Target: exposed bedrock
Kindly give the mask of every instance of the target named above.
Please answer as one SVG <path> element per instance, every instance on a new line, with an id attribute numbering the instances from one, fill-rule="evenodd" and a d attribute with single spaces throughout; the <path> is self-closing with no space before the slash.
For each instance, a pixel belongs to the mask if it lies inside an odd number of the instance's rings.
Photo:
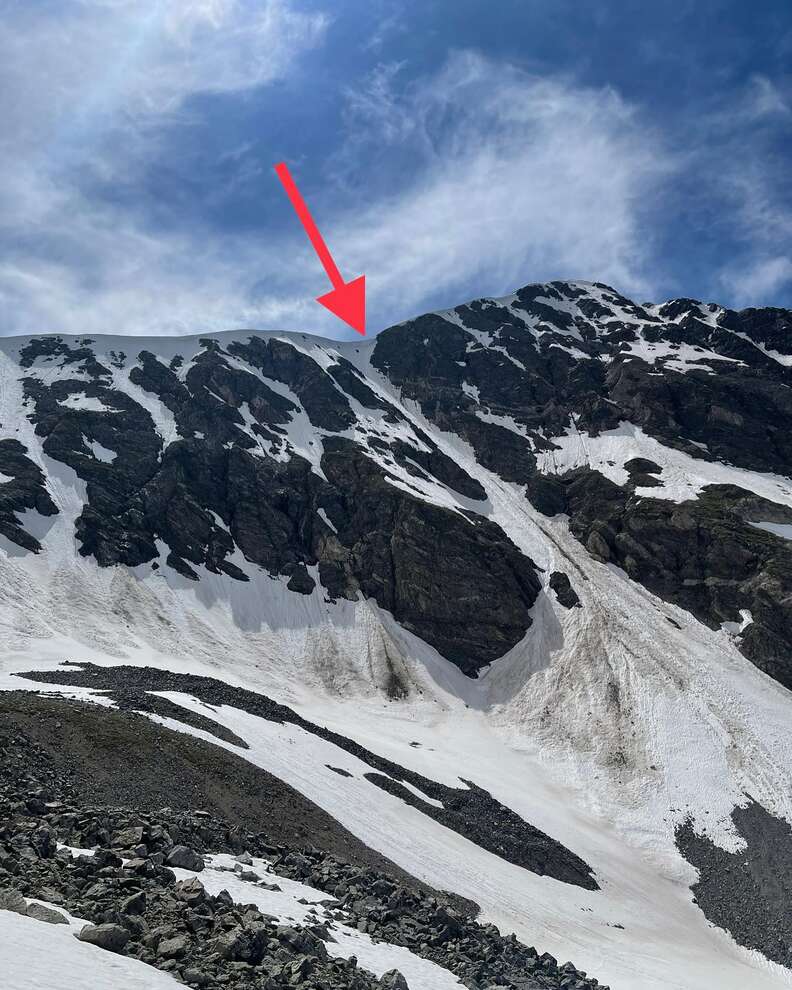
<path id="1" fill-rule="evenodd" d="M 491 508 L 482 485 L 447 451 L 438 431 L 455 434 L 471 447 L 479 464 L 507 482 L 523 485 L 532 504 L 545 514 L 568 513 L 572 531 L 595 558 L 619 565 L 636 581 L 716 628 L 723 622 L 741 624 L 739 648 L 762 669 L 789 687 L 792 644 L 788 543 L 749 524 L 788 521 L 783 508 L 765 499 L 748 508 L 746 498 L 713 488 L 681 505 L 645 496 L 664 485 L 663 468 L 650 456 L 631 456 L 624 465 L 629 478 L 621 488 L 583 469 L 561 479 L 538 472 L 538 458 L 556 451 L 555 436 L 597 436 L 627 423 L 691 458 L 788 477 L 792 460 L 792 322 L 788 311 L 772 309 L 733 311 L 683 298 L 658 306 L 635 304 L 604 284 L 555 282 L 527 286 L 504 300 L 483 299 L 405 322 L 380 333 L 370 352 L 373 375 L 357 346 L 330 347 L 307 335 L 209 337 L 185 344 L 184 355 L 163 359 L 148 348 L 131 357 L 120 351 L 98 352 L 90 338 L 33 337 L 19 352 L 26 408 L 47 456 L 70 466 L 86 487 L 85 503 L 75 525 L 79 552 L 106 566 L 166 565 L 196 581 L 203 569 L 244 582 L 261 570 L 283 581 L 290 592 L 352 600 L 369 597 L 470 676 L 502 656 L 525 636 L 539 589 L 536 567 L 487 516 Z M 25 550 L 38 551 L 39 540 L 20 514 L 55 510 L 34 462 L 10 464 L 11 449 L 1 448 L 11 481 L 0 484 L 0 533 Z M 415 402 L 432 428 L 412 422 Z M 401 394 L 390 398 L 381 375 Z"/>
<path id="2" fill-rule="evenodd" d="M 242 359 L 299 397 L 313 425 L 325 431 L 344 430 L 355 420 L 347 397 L 317 363 L 285 341 L 252 339 L 231 348 L 233 359 L 210 339 L 184 374 L 177 361 L 167 365 L 145 350 L 129 373 L 131 382 L 159 399 L 173 416 L 180 437 L 165 445 L 148 410 L 112 384 L 104 367 L 90 365 L 90 380 L 65 379 L 50 385 L 33 376 L 25 380 L 26 395 L 34 404 L 33 420 L 47 455 L 68 465 L 86 483 L 87 501 L 75 527 L 81 554 L 94 556 L 101 566 L 145 564 L 159 559 L 158 540 L 167 545 L 166 563 L 188 579 L 199 580 L 198 566 L 246 582 L 250 573 L 230 559 L 238 548 L 246 561 L 286 580 L 289 591 L 309 595 L 316 585 L 307 568 L 316 565 L 329 598 L 371 597 L 405 626 L 470 675 L 504 654 L 524 636 L 531 623 L 530 610 L 541 588 L 533 562 L 520 553 L 499 527 L 471 510 L 464 515 L 415 496 L 357 441 L 316 432 L 315 440 L 325 479 L 306 458 L 290 449 L 285 428 L 298 406 L 238 364 Z M 474 502 L 485 497 L 482 487 L 422 433 L 414 445 L 400 439 L 387 448 L 394 461 L 408 466 L 409 472 L 445 485 Z M 336 374 L 361 401 L 397 420 L 400 414 L 370 390 L 346 361 Z M 63 345 L 51 338 L 51 356 L 62 356 Z M 86 345 L 75 351 L 84 363 L 91 351 Z M 111 455 L 98 459 L 93 443 Z M 40 341 L 34 351 L 38 358 L 46 349 Z"/>
<path id="3" fill-rule="evenodd" d="M 683 504 L 635 495 L 635 490 L 662 486 L 662 468 L 647 457 L 634 457 L 624 464 L 630 478 L 623 488 L 585 467 L 558 477 L 538 472 L 534 453 L 554 448 L 550 437 L 574 429 L 594 435 L 628 421 L 649 435 L 696 458 L 721 459 L 744 468 L 788 474 L 792 460 L 792 402 L 788 368 L 760 350 L 762 346 L 786 353 L 790 319 L 782 310 L 724 314 L 721 327 L 708 324 L 709 311 L 688 299 L 662 308 L 658 317 L 608 292 L 621 311 L 644 322 L 640 342 L 636 327 L 613 319 L 607 309 L 561 282 L 520 291 L 509 309 L 487 300 L 456 309 L 451 320 L 429 315 L 383 332 L 378 338 L 372 361 L 441 428 L 454 431 L 473 446 L 478 460 L 508 481 L 524 483 L 531 504 L 547 515 L 569 514 L 571 531 L 596 559 L 616 564 L 653 593 L 688 610 L 715 629 L 725 622 L 741 624 L 741 609 L 752 613 L 737 643 L 748 658 L 787 687 L 792 685 L 792 543 L 749 524 L 758 521 L 792 521 L 792 511 L 743 490 L 716 485 Z M 678 350 L 687 347 L 689 365 L 680 371 Z"/>
<path id="4" fill-rule="evenodd" d="M 56 515 L 58 510 L 47 491 L 43 472 L 27 457 L 27 448 L 14 439 L 0 440 L 0 533 L 13 543 L 25 550 L 36 553 L 41 550 L 41 543 L 26 530 L 20 518 L 28 511 L 34 511 L 45 517 Z"/>
<path id="5" fill-rule="evenodd" d="M 350 581 L 392 613 L 402 626 L 418 635 L 469 674 L 502 655 L 519 641 L 531 624 L 530 610 L 541 588 L 533 562 L 518 551 L 497 525 L 470 512 L 469 519 L 411 496 L 390 484 L 385 473 L 354 444 L 347 440 L 327 439 L 322 464 L 332 488 L 323 502 L 329 517 L 336 527 L 340 552 L 320 555 L 319 570 L 323 585 L 336 595 L 351 597 Z M 329 551 L 335 541 L 327 537 Z"/>

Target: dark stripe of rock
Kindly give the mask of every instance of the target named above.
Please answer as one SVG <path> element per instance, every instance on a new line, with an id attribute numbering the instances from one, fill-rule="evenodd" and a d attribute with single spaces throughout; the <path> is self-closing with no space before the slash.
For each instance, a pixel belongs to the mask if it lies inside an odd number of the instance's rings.
<path id="1" fill-rule="evenodd" d="M 34 510 L 43 516 L 57 515 L 58 511 L 47 490 L 44 476 L 40 468 L 27 457 L 27 448 L 15 439 L 0 440 L 0 474 L 6 478 L 0 488 L 0 533 L 12 542 L 26 550 L 37 553 L 42 549 L 39 541 L 24 529 L 17 517 L 17 513 L 23 513 L 27 510 Z"/>
<path id="2" fill-rule="evenodd" d="M 350 960 L 330 958 L 325 944 L 333 939 L 331 922 L 286 927 L 251 905 L 234 904 L 228 894 L 208 895 L 200 881 L 201 856 L 207 852 L 250 853 L 268 858 L 279 875 L 298 879 L 329 894 L 332 918 L 377 938 L 399 945 L 454 972 L 470 990 L 484 990 L 494 985 L 515 990 L 589 990 L 599 985 L 568 963 L 560 967 L 552 957 L 499 934 L 495 926 L 479 924 L 455 910 L 447 900 L 389 878 L 373 868 L 354 866 L 318 849 L 272 844 L 269 835 L 234 828 L 205 811 L 140 813 L 129 809 L 91 806 L 69 800 L 68 789 L 45 752 L 12 725 L 5 724 L 2 737 L 3 776 L 0 780 L 0 888 L 13 900 L 14 892 L 47 901 L 93 924 L 80 937 L 110 951 L 120 952 L 171 974 L 190 986 L 284 990 L 295 987 L 318 990 L 371 990 L 406 986 L 398 973 L 387 974 L 380 980 Z M 179 862 L 190 851 L 197 876 L 179 883 L 165 862 L 179 846 Z M 81 847 L 100 846 L 94 856 L 73 858 L 68 850 L 57 850 L 58 841 Z M 236 875 L 252 883 L 255 874 L 241 869 Z"/>

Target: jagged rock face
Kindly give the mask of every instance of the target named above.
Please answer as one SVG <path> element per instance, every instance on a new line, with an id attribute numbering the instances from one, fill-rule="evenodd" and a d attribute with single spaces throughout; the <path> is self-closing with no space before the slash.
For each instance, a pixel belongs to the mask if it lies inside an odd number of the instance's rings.
<path id="1" fill-rule="evenodd" d="M 75 347 L 57 338 L 36 338 L 20 350 L 24 392 L 44 455 L 69 466 L 85 484 L 86 502 L 75 524 L 79 552 L 105 566 L 136 566 L 160 561 L 188 579 L 199 580 L 197 567 L 244 582 L 249 577 L 232 556 L 288 579 L 287 588 L 296 594 L 312 594 L 318 577 L 328 599 L 371 597 L 404 625 L 470 674 L 509 650 L 531 625 L 530 610 L 541 588 L 535 567 L 494 523 L 470 509 L 465 514 L 417 497 L 406 484 L 396 485 L 388 465 L 403 465 L 402 475 L 422 478 L 441 489 L 450 488 L 471 504 L 484 502 L 484 490 L 426 435 L 413 429 L 401 412 L 373 392 L 353 366 L 342 358 L 327 370 L 288 341 L 252 337 L 223 349 L 216 340 L 203 339 L 188 367 L 177 357 L 166 364 L 144 349 L 128 373 L 128 384 L 157 399 L 173 418 L 176 436 L 166 444 L 149 411 L 119 386 L 109 368 L 96 359 L 87 340 Z M 349 399 L 391 426 L 391 443 L 384 443 L 375 432 L 353 439 L 347 435 L 359 424 Z M 295 449 L 285 426 L 304 416 L 308 450 L 317 448 L 313 461 Z M 56 360 L 63 375 L 53 384 L 32 366 Z M 20 529 L 9 524 L 7 537 L 19 537 Z M 31 537 L 26 548 L 39 549 Z"/>
<path id="2" fill-rule="evenodd" d="M 616 564 L 659 596 L 684 607 L 715 629 L 749 611 L 752 619 L 738 642 L 744 653 L 771 676 L 792 687 L 790 585 L 792 544 L 777 533 L 762 531 L 755 524 L 792 522 L 783 483 L 792 471 L 792 316 L 787 311 L 772 309 L 735 312 L 689 300 L 639 307 L 604 285 L 553 283 L 527 287 L 505 300 L 483 300 L 387 330 L 378 337 L 371 361 L 440 428 L 458 433 L 473 447 L 477 460 L 508 481 L 522 483 L 532 504 L 546 515 L 568 514 L 571 530 L 596 559 Z M 637 456 L 590 466 L 568 458 L 559 437 L 599 438 L 618 433 L 625 424 L 692 459 L 780 475 L 779 501 L 757 498 L 750 487 L 707 485 L 690 500 L 671 497 L 664 491 L 663 468 L 649 457 Z M 608 466 L 625 476 L 615 484 Z"/>
<path id="3" fill-rule="evenodd" d="M 546 575 L 502 531 L 482 482 L 488 478 L 520 485 L 534 507 L 548 516 L 567 513 L 571 531 L 596 559 L 620 566 L 632 578 L 716 628 L 751 613 L 738 641 L 746 656 L 787 686 L 792 686 L 791 550 L 783 528 L 792 522 L 792 498 L 785 486 L 792 469 L 792 316 L 781 309 L 731 311 L 689 300 L 640 306 L 601 284 L 556 282 L 526 287 L 505 300 L 486 299 L 393 326 L 367 345 L 326 343 L 304 335 L 235 333 L 175 341 L 35 337 L 3 345 L 34 434 L 7 417 L 0 430 L 0 534 L 22 551 L 48 552 L 23 513 L 50 517 L 58 511 L 49 476 L 54 464 L 67 466 L 84 485 L 84 501 L 74 523 L 77 550 L 103 567 L 154 567 L 200 582 L 206 572 L 244 583 L 258 569 L 282 581 L 293 595 L 322 595 L 329 601 L 370 599 L 470 676 L 508 652 L 529 630 L 537 597 L 549 590 L 568 609 L 580 603 L 568 578 Z M 772 476 L 760 493 L 751 482 L 756 473 Z"/>
<path id="4" fill-rule="evenodd" d="M 750 525 L 752 519 L 792 522 L 792 511 L 765 501 L 733 486 L 710 486 L 698 499 L 675 503 L 649 497 L 636 497 L 590 469 L 570 472 L 562 481 L 564 510 L 570 514 L 572 532 L 598 560 L 615 563 L 661 598 L 678 604 L 715 629 L 746 608 L 753 618 L 741 638 L 741 649 L 756 665 L 788 687 L 792 687 L 792 668 L 789 645 L 792 640 L 792 542 Z"/>
<path id="5" fill-rule="evenodd" d="M 57 509 L 45 487 L 43 472 L 25 455 L 25 448 L 17 440 L 8 438 L 0 441 L 0 532 L 13 543 L 28 551 L 38 552 L 42 546 L 35 537 L 26 531 L 16 514 L 34 510 L 45 517 L 57 514 Z"/>
<path id="6" fill-rule="evenodd" d="M 531 473 L 531 451 L 546 449 L 547 437 L 565 432 L 573 416 L 578 429 L 598 433 L 627 421 L 667 444 L 702 457 L 701 443 L 708 448 L 709 456 L 749 469 L 784 473 L 792 462 L 792 398 L 786 386 L 792 379 L 792 336 L 783 335 L 791 314 L 776 310 L 749 310 L 737 313 L 683 299 L 661 306 L 637 306 L 607 287 L 554 283 L 524 288 L 507 300 L 482 300 L 442 315 L 427 316 L 381 333 L 371 363 L 384 372 L 439 425 L 449 424 L 473 445 L 480 460 L 487 458 L 483 446 L 497 441 L 505 427 L 482 430 L 477 412 L 482 406 L 521 425 L 528 441 L 520 446 L 520 463 Z M 513 461 L 497 452 L 492 464 L 504 478 L 520 474 Z"/>

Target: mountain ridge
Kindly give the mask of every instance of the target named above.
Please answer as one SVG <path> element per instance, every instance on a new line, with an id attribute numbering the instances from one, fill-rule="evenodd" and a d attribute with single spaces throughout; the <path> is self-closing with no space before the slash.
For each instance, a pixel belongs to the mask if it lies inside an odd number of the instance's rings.
<path id="1" fill-rule="evenodd" d="M 479 903 L 485 920 L 568 956 L 617 987 L 699 987 L 716 971 L 723 987 L 784 985 L 783 954 L 761 936 L 788 903 L 747 869 L 747 895 L 721 903 L 735 852 L 747 847 L 756 865 L 768 815 L 783 853 L 791 814 L 787 720 L 792 634 L 792 486 L 791 313 L 772 309 L 735 312 L 677 299 L 649 311 L 601 284 L 554 282 L 405 321 L 368 341 L 341 343 L 296 333 L 238 331 L 169 339 L 49 335 L 0 340 L 0 623 L 6 640 L 0 688 L 37 690 L 136 711 L 142 702 L 123 666 L 148 669 L 149 718 L 232 751 L 292 786 L 366 844 L 423 881 Z M 586 864 L 599 890 L 544 877 L 504 857 L 476 826 L 454 833 L 431 800 L 461 812 L 479 792 Z M 241 708 L 235 693 L 202 696 L 195 678 L 208 678 L 289 707 L 324 735 Z M 736 825 L 748 793 L 759 810 L 746 838 Z M 709 892 L 703 902 L 719 928 L 710 927 L 689 888 L 698 882 Z M 117 681 L 112 693 L 92 665 Z"/>

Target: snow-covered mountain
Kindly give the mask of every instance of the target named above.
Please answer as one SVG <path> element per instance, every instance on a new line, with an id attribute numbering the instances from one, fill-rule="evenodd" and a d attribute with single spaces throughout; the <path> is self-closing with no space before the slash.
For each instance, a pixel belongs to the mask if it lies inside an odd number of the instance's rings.
<path id="1" fill-rule="evenodd" d="M 150 769 L 179 733 L 208 747 L 216 780 L 196 787 L 192 808 L 207 806 L 224 784 L 241 795 L 223 814 L 252 822 L 265 813 L 232 780 L 263 772 L 273 793 L 270 828 L 297 820 L 314 846 L 365 858 L 480 906 L 478 921 L 589 972 L 616 990 L 782 987 L 792 985 L 792 737 L 792 312 L 769 309 L 736 312 L 690 300 L 640 306 L 600 283 L 554 282 L 407 321 L 366 342 L 338 343 L 299 333 L 232 332 L 196 338 L 29 337 L 0 340 L 0 686 L 17 700 L 3 710 L 53 762 L 115 806 L 191 799 Z M 474 987 L 594 986 L 577 973 L 488 971 L 486 959 L 460 962 L 460 942 L 446 932 L 447 955 L 410 948 L 417 961 L 409 989 L 445 985 L 430 964 Z M 134 712 L 169 731 L 108 775 L 101 760 L 117 759 L 127 722 L 145 739 Z M 19 691 L 55 693 L 62 730 L 52 733 L 53 710 L 30 715 Z"/>

